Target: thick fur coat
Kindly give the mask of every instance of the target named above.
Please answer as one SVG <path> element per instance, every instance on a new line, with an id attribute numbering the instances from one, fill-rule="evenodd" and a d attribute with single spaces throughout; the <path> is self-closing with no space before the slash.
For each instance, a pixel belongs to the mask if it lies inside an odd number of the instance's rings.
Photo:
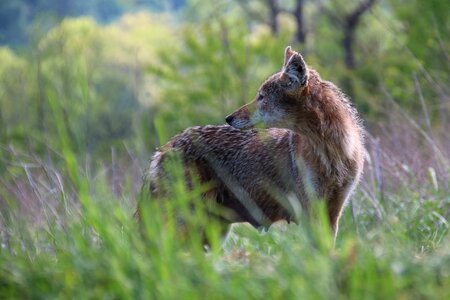
<path id="1" fill-rule="evenodd" d="M 299 210 L 306 210 L 313 199 L 325 200 L 332 230 L 337 233 L 338 223 L 343 207 L 357 184 L 362 173 L 364 152 L 362 126 L 356 110 L 345 95 L 332 82 L 324 81 L 316 71 L 308 67 L 300 54 L 287 47 L 285 53 L 284 63 L 281 71 L 269 77 L 261 86 L 254 101 L 240 108 L 225 119 L 229 125 L 193 127 L 176 136 L 154 154 L 148 173 L 151 192 L 160 198 L 164 193 L 163 182 L 167 175 L 164 165 L 168 153 L 176 152 L 180 154 L 184 163 L 187 186 L 192 186 L 192 176 L 198 176 L 201 182 L 211 184 L 211 188 L 204 194 L 205 201 L 213 201 L 225 209 L 224 222 L 248 222 L 256 226 L 266 226 L 278 220 L 293 220 Z"/>

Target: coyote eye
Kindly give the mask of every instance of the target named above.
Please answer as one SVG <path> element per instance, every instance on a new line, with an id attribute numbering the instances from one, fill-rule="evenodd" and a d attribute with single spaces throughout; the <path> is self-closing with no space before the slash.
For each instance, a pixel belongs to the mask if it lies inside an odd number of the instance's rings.
<path id="1" fill-rule="evenodd" d="M 259 93 L 257 99 L 257 101 L 261 101 L 264 97 L 261 93 Z"/>

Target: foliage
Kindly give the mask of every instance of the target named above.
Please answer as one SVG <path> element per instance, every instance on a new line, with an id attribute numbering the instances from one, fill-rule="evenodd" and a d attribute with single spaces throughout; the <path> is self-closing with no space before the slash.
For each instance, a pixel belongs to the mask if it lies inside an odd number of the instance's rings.
<path id="1" fill-rule="evenodd" d="M 24 133 L 25 129 L 21 122 L 23 110 L 18 110 L 17 106 L 22 106 L 22 104 L 28 95 L 25 87 L 23 83 L 27 81 L 27 64 L 25 60 L 19 57 L 7 48 L 0 48 L 0 61 L 2 62 L 0 65 L 0 105 L 2 108 L 0 111 L 0 142 L 5 143 L 8 137 L 20 138 Z M 16 106 L 8 105 L 8 102 L 14 100 Z M 10 124 L 10 126 L 5 126 L 5 124 Z"/>
<path id="2" fill-rule="evenodd" d="M 42 149 L 42 141 L 56 149 L 55 140 L 55 125 L 49 109 L 47 95 L 49 91 L 56 94 L 62 107 L 67 129 L 71 137 L 72 146 L 76 148 L 78 154 L 98 155 L 110 151 L 111 146 L 133 138 L 139 120 L 134 120 L 142 103 L 148 102 L 148 96 L 144 87 L 148 83 L 148 79 L 142 71 L 143 66 L 155 60 L 154 55 L 159 47 L 149 46 L 159 42 L 163 38 L 168 41 L 167 35 L 171 31 L 159 23 L 162 17 L 153 17 L 143 14 L 132 16 L 124 16 L 119 24 L 123 27 L 101 27 L 90 19 L 67 19 L 41 39 L 29 59 L 18 57 L 5 47 L 0 54 L 4 63 L 1 70 L 2 80 L 0 84 L 2 108 L 2 140 L 21 146 L 25 143 L 31 149 L 37 150 Z M 150 28 L 152 33 L 162 33 L 150 35 L 143 28 Z"/>
<path id="3" fill-rule="evenodd" d="M 12 46 L 0 48 L 0 298 L 121 298 L 140 299 L 198 298 L 227 299 L 265 298 L 286 299 L 313 298 L 450 298 L 449 218 L 449 138 L 445 125 L 448 120 L 449 100 L 448 19 L 445 1 L 420 1 L 380 0 L 362 19 L 356 33 L 356 68 L 349 71 L 344 64 L 341 27 L 321 10 L 320 5 L 333 10 L 338 17 L 347 14 L 354 1 L 305 1 L 306 43 L 291 45 L 306 56 L 306 61 L 326 79 L 334 82 L 352 96 L 367 125 L 367 163 L 364 177 L 351 205 L 345 210 L 337 243 L 334 248 L 318 207 L 318 217 L 304 223 L 272 226 L 268 231 L 257 231 L 242 224 L 234 226 L 227 238 L 221 239 L 217 224 L 207 219 L 202 210 L 190 210 L 191 202 L 198 199 L 199 190 L 186 191 L 179 179 L 174 182 L 174 197 L 160 203 L 145 200 L 142 227 L 132 219 L 146 163 L 155 147 L 188 126 L 223 123 L 226 115 L 253 98 L 257 88 L 266 77 L 281 68 L 283 48 L 292 42 L 295 24 L 291 14 L 281 13 L 278 18 L 281 27 L 275 35 L 267 23 L 267 2 L 253 1 L 188 2 L 181 13 L 160 14 L 138 12 L 122 15 L 127 10 L 148 7 L 164 12 L 184 5 L 184 1 L 44 1 L 13 0 L 0 2 L 0 43 Z M 181 237 L 174 214 L 180 210 L 190 235 Z M 212 247 L 205 253 L 199 228 L 205 228 Z M 291 10 L 295 1 L 283 1 L 283 5 Z M 78 17 L 86 12 L 93 17 Z"/>
<path id="4" fill-rule="evenodd" d="M 171 135 L 188 126 L 195 120 L 196 125 L 212 123 L 224 123 L 224 117 L 238 107 L 252 100 L 261 81 L 266 79 L 259 74 L 269 74 L 281 66 L 283 56 L 273 54 L 283 48 L 287 40 L 286 36 L 275 39 L 271 38 L 265 31 L 251 33 L 242 20 L 232 20 L 218 19 L 214 21 L 195 26 L 187 26 L 183 29 L 182 40 L 182 47 L 178 49 L 170 49 L 161 53 L 162 64 L 158 67 L 151 67 L 150 72 L 157 78 L 162 88 L 155 103 L 159 117 L 167 121 L 165 126 L 170 126 L 167 131 Z M 204 67 L 198 69 L 199 64 Z"/>
<path id="5" fill-rule="evenodd" d="M 120 199 L 112 193 L 103 172 L 88 178 L 84 177 L 74 155 L 67 143 L 69 136 L 64 130 L 64 121 L 59 117 L 57 123 L 64 152 L 63 159 L 74 185 L 66 183 L 55 195 L 56 205 L 64 203 L 55 215 L 53 206 L 42 198 L 42 203 L 47 203 L 40 225 L 16 215 L 13 210 L 3 212 L 0 257 L 0 297 L 11 299 L 34 298 L 59 298 L 192 299 L 208 296 L 214 299 L 300 299 L 318 299 L 341 298 L 345 299 L 436 298 L 450 296 L 450 266 L 448 224 L 449 203 L 445 193 L 431 192 L 425 196 L 404 190 L 392 194 L 383 202 L 377 201 L 384 213 L 378 221 L 368 223 L 367 217 L 375 217 L 370 203 L 363 201 L 361 194 L 356 197 L 358 204 L 356 218 L 352 225 L 351 209 L 347 209 L 343 219 L 341 233 L 334 248 L 323 205 L 314 206 L 315 217 L 296 224 L 276 224 L 267 231 L 258 231 L 245 224 L 235 225 L 222 245 L 217 226 L 198 210 L 192 210 L 191 201 L 198 197 L 198 192 L 185 190 L 180 176 L 173 183 L 174 197 L 169 201 L 157 202 L 144 199 L 140 227 L 132 218 L 133 207 L 128 197 Z M 201 246 L 202 236 L 199 229 L 206 226 L 211 248 L 205 252 Z M 176 216 L 184 219 L 188 234 L 186 239 L 180 238 Z M 34 186 L 38 195 L 45 195 L 44 190 L 52 185 L 51 180 L 45 184 Z M 416 205 L 422 197 L 426 197 L 424 208 L 421 212 Z M 80 201 L 78 206 L 68 191 L 73 188 Z M 57 101 L 51 101 L 54 111 L 58 110 Z M 125 190 L 123 195 L 131 195 Z"/>
<path id="6" fill-rule="evenodd" d="M 35 34 L 42 34 L 42 29 L 45 31 L 56 25 L 63 19 L 67 17 L 76 17 L 88 15 L 103 23 L 118 19 L 123 15 L 141 9 L 160 11 L 176 11 L 185 5 L 185 0 L 150 0 L 146 1 L 128 0 L 66 0 L 62 1 L 56 0 L 10 0 L 0 2 L 0 45 L 7 45 L 13 47 L 27 46 L 33 42 Z"/>
<path id="7" fill-rule="evenodd" d="M 434 117 L 438 116 L 442 117 L 441 113 L 442 109 L 448 109 L 448 88 L 450 63 L 448 50 L 450 46 L 450 40 L 447 38 L 450 34 L 450 21 L 446 13 L 449 7 L 448 3 L 434 0 L 430 1 L 422 1 L 418 0 L 405 2 L 391 0 L 393 11 L 401 24 L 401 28 L 395 34 L 403 34 L 405 51 L 410 59 L 414 61 L 415 68 L 401 69 L 402 72 L 408 71 L 411 79 L 408 86 L 415 86 L 414 93 L 422 95 L 428 102 L 430 106 L 438 108 L 431 110 L 430 114 Z M 412 92 L 408 97 L 415 97 Z M 419 12 L 420 17 L 416 17 Z"/>

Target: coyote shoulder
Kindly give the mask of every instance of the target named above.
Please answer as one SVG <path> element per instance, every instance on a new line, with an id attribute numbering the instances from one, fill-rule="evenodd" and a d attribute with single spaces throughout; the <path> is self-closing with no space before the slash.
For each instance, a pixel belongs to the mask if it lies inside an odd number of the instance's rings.
<path id="1" fill-rule="evenodd" d="M 161 196 L 166 175 L 164 164 L 169 152 L 179 152 L 186 168 L 194 171 L 202 183 L 210 183 L 210 188 L 204 195 L 204 199 L 212 200 L 227 210 L 225 222 L 248 222 L 255 226 L 266 226 L 278 220 L 293 220 L 299 208 L 307 211 L 310 202 L 315 198 L 325 201 L 330 223 L 335 234 L 338 229 L 338 222 L 344 205 L 357 184 L 362 172 L 364 152 L 362 126 L 356 110 L 345 95 L 332 83 L 321 79 L 318 73 L 307 65 L 300 54 L 286 47 L 282 69 L 268 78 L 260 87 L 254 100 L 226 117 L 228 125 L 191 127 L 175 137 L 154 154 L 148 173 L 152 195 Z M 192 172 L 185 172 L 187 185 L 191 186 Z"/>

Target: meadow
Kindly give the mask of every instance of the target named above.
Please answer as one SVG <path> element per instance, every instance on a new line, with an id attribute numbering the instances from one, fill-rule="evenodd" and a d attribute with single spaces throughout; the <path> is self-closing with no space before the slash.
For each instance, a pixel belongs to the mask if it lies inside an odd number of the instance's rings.
<path id="1" fill-rule="evenodd" d="M 16 179 L 4 195 L 11 208 L 2 212 L 0 294 L 3 299 L 98 298 L 131 299 L 257 299 L 262 298 L 285 299 L 325 299 L 348 298 L 359 299 L 416 298 L 446 299 L 450 294 L 450 243 L 448 231 L 449 205 L 448 190 L 440 175 L 431 167 L 421 177 L 412 171 L 413 165 L 396 165 L 396 157 L 391 153 L 386 153 L 376 140 L 368 145 L 371 152 L 364 179 L 344 214 L 339 235 L 335 247 L 320 201 L 315 207 L 315 217 L 295 224 L 280 223 L 259 231 L 246 224 L 234 224 L 226 239 L 221 238 L 216 225 L 207 219 L 201 210 L 194 212 L 187 208 L 190 200 L 199 198 L 198 191 L 187 191 L 181 180 L 174 184 L 175 197 L 161 206 L 144 199 L 143 223 L 140 227 L 132 217 L 138 192 L 127 174 L 135 172 L 140 174 L 139 165 L 133 166 L 133 157 L 128 158 L 130 167 L 126 168 L 110 164 L 94 175 L 83 169 L 69 149 L 63 148 L 62 160 L 69 175 L 67 179 L 57 169 L 32 157 L 20 157 L 20 164 L 15 167 L 26 173 L 26 180 Z M 183 239 L 177 231 L 173 214 L 162 213 L 180 211 L 188 223 L 189 237 Z M 202 226 L 206 226 L 208 236 L 212 243 L 208 252 L 202 246 L 202 237 L 199 233 Z M 386 178 L 379 178 L 379 168 L 392 171 Z M 116 167 L 124 175 L 112 180 Z M 67 138 L 62 130 L 62 141 Z"/>
<path id="2" fill-rule="evenodd" d="M 355 52 L 356 66 L 345 65 L 337 27 L 312 2 L 305 7 L 309 30 L 306 41 L 293 40 L 293 18 L 281 12 L 278 33 L 251 12 L 268 13 L 256 1 L 248 7 L 238 1 L 200 6 L 198 1 L 191 1 L 182 13 L 127 13 L 110 23 L 101 24 L 89 17 L 63 18 L 42 32 L 34 32 L 30 45 L 0 47 L 0 299 L 450 299 L 450 158 L 448 67 L 448 25 L 437 2 L 411 1 L 407 6 L 391 0 L 374 7 L 360 25 Z M 311 217 L 300 218 L 297 223 L 278 223 L 265 230 L 258 230 L 246 224 L 233 224 L 226 238 L 220 235 L 219 226 L 200 209 L 192 210 L 189 203 L 200 198 L 201 188 L 188 191 L 180 177 L 173 182 L 173 197 L 162 202 L 151 201 L 143 180 L 152 152 L 185 127 L 206 124 L 222 124 L 226 115 L 253 98 L 257 85 L 281 65 L 282 52 L 287 43 L 305 52 L 308 60 L 327 79 L 334 82 L 350 95 L 364 119 L 367 151 L 364 175 L 341 220 L 339 234 L 334 245 L 322 202 L 313 203 Z M 346 1 L 324 1 L 325 8 L 344 14 Z M 186 222 L 188 235 L 177 232 L 176 217 L 181 215 Z M 142 223 L 137 223 L 133 216 L 139 200 L 143 202 Z M 211 245 L 205 250 L 199 228 L 205 228 Z M 416 21 L 413 14 L 421 7 L 425 16 L 433 15 L 435 20 L 424 18 Z M 421 37 L 425 30 L 430 38 L 423 45 Z"/>

